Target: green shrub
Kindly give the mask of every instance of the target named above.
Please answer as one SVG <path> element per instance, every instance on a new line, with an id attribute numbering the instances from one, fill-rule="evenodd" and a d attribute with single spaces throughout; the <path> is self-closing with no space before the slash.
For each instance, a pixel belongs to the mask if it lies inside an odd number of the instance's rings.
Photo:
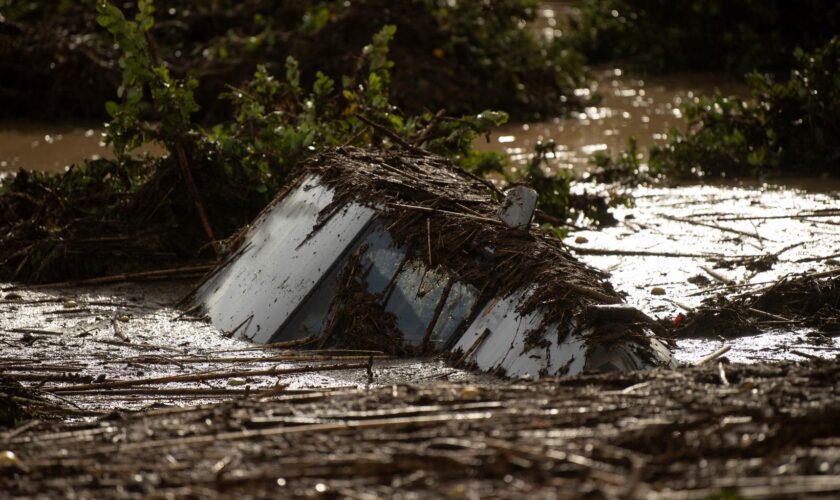
<path id="1" fill-rule="evenodd" d="M 142 0 L 132 17 L 106 2 L 98 4 L 98 22 L 107 29 L 120 49 L 118 60 L 121 71 L 118 100 L 105 104 L 110 117 L 107 139 L 116 152 L 116 160 L 96 160 L 74 168 L 62 175 L 20 173 L 0 187 L 0 271 L 5 278 L 50 281 L 156 266 L 209 255 L 210 240 L 227 238 L 252 219 L 288 181 L 300 161 L 326 148 L 347 145 L 382 148 L 421 148 L 450 158 L 458 164 L 479 174 L 505 168 L 501 155 L 480 153 L 471 148 L 475 138 L 507 120 L 507 113 L 489 111 L 457 117 L 429 113 L 405 113 L 390 101 L 395 65 L 390 59 L 396 27 L 389 25 L 382 27 L 354 60 L 352 71 L 336 80 L 319 71 L 311 84 L 305 83 L 298 60 L 287 56 L 282 75 L 276 76 L 268 66 L 258 66 L 252 79 L 237 85 L 229 85 L 222 97 L 230 103 L 233 116 L 212 126 L 204 126 L 194 118 L 198 107 L 194 96 L 201 86 L 192 76 L 174 77 L 155 50 L 153 4 Z M 541 175 L 537 187 L 548 193 L 545 204 L 554 212 L 564 216 L 572 214 L 568 201 L 569 180 Z M 130 149 L 151 141 L 165 145 L 169 154 L 162 158 L 134 158 Z"/>
<path id="2" fill-rule="evenodd" d="M 834 38 L 822 48 L 810 53 L 799 51 L 795 53 L 796 66 L 787 80 L 779 82 L 770 76 L 752 72 L 748 79 L 752 97 L 748 100 L 717 95 L 683 105 L 683 112 L 689 123 L 688 131 L 671 130 L 667 144 L 651 151 L 650 165 L 654 170 L 678 177 L 776 175 L 810 175 L 823 174 L 840 175 L 840 55 L 840 38 Z"/>

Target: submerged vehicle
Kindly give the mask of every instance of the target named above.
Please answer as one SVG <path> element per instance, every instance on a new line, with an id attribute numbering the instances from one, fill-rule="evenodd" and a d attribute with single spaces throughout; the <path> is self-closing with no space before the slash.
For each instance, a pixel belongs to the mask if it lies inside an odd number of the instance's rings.
<path id="1" fill-rule="evenodd" d="M 537 194 L 521 186 L 504 195 L 487 182 L 464 171 L 441 158 L 416 151 L 384 152 L 344 148 L 321 154 L 302 165 L 299 176 L 253 222 L 227 242 L 228 256 L 195 291 L 191 300 L 219 328 L 232 335 L 257 342 L 320 348 L 366 349 L 401 355 L 446 354 L 452 362 L 502 374 L 541 376 L 644 368 L 674 364 L 667 346 L 653 335 L 657 324 L 637 310 L 623 304 L 602 273 L 576 260 L 555 235 L 543 232 L 531 220 Z"/>

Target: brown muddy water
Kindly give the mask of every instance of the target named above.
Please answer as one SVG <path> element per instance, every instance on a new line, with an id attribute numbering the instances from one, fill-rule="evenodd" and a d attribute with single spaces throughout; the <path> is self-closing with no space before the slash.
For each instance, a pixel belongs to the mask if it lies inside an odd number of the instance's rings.
<path id="1" fill-rule="evenodd" d="M 565 240 L 586 262 L 610 273 L 615 287 L 627 293 L 627 301 L 655 317 L 670 318 L 723 290 L 721 279 L 735 283 L 728 291 L 746 291 L 790 273 L 836 269 L 840 250 L 840 215 L 828 216 L 820 210 L 837 209 L 840 185 L 823 180 L 812 180 L 790 185 L 750 184 L 689 185 L 675 188 L 635 188 L 635 206 L 615 209 L 619 225 L 599 231 L 576 231 Z M 185 370 L 178 359 L 191 356 L 191 369 L 220 370 L 219 363 L 194 364 L 195 358 L 209 358 L 247 352 L 269 356 L 243 341 L 224 338 L 221 333 L 205 323 L 184 320 L 171 305 L 183 285 L 136 285 L 94 290 L 24 291 L 24 300 L 0 302 L 3 355 L 24 359 L 65 360 L 85 373 L 111 378 L 168 375 Z M 577 92 L 603 94 L 602 102 L 573 116 L 541 123 L 509 124 L 497 130 L 490 143 L 476 144 L 482 149 L 507 153 L 516 165 L 526 161 L 536 141 L 554 139 L 559 147 L 551 167 L 583 173 L 592 152 L 623 149 L 629 136 L 637 137 L 642 147 L 664 140 L 669 128 L 684 125 L 678 107 L 684 101 L 709 92 L 742 93 L 744 88 L 719 79 L 689 75 L 665 80 L 640 80 L 613 69 L 601 71 L 597 85 Z M 98 127 L 39 124 L 14 124 L 0 128 L 0 171 L 27 167 L 60 172 L 68 165 L 96 155 L 107 156 Z M 290 375 L 282 378 L 289 390 L 307 391 L 424 380 L 473 380 L 478 377 L 433 361 L 376 359 L 374 382 L 360 369 Z M 732 346 L 728 359 L 746 362 L 840 355 L 836 339 L 808 336 L 808 331 L 793 325 L 783 325 L 760 335 L 725 341 Z M 722 346 L 723 339 L 679 340 L 675 353 L 679 360 L 692 362 Z M 779 262 L 769 271 L 751 273 L 737 262 L 738 257 L 779 254 Z M 103 342 L 114 340 L 113 315 L 130 317 L 124 326 L 129 336 L 149 348 Z M 120 404 L 149 404 L 146 397 L 127 395 Z M 101 401 L 78 400 L 80 407 L 106 409 Z M 103 303 L 64 311 L 64 299 L 80 304 Z M 256 390 L 270 383 L 256 379 L 242 382 Z M 176 360 L 169 363 L 150 362 L 156 355 Z M 697 275 L 709 279 L 708 285 L 694 286 Z M 255 367 L 279 366 L 277 361 L 256 362 Z M 576 189 L 601 190 L 605 186 L 583 185 Z M 664 289 L 666 295 L 652 295 L 654 287 Z M 159 397 L 157 402 L 172 403 L 180 400 Z M 207 384 L 192 383 L 182 387 L 203 387 Z M 229 388 L 223 380 L 212 387 Z M 194 402 L 208 401 L 207 397 L 196 396 Z M 77 352 L 72 360 L 65 357 L 69 351 Z M 644 255 L 618 255 L 633 251 Z"/>
<path id="2" fill-rule="evenodd" d="M 113 154 L 105 142 L 103 124 L 90 123 L 86 124 L 58 123 L 54 124 L 15 121 L 13 122 L 0 122 L 0 172 L 16 171 L 20 169 L 54 172 L 63 172 L 71 165 L 98 158 L 113 158 Z M 145 146 L 136 152 L 160 155 L 165 151 L 160 147 L 152 146 Z"/>
<path id="3" fill-rule="evenodd" d="M 483 138 L 475 143 L 476 148 L 483 151 L 503 151 L 516 163 L 525 163 L 532 155 L 534 147 L 538 142 L 554 139 L 557 144 L 557 153 L 548 157 L 551 167 L 558 170 L 571 170 L 580 175 L 588 170 L 591 155 L 598 152 L 616 152 L 626 149 L 629 138 L 636 138 L 641 148 L 665 141 L 670 128 L 685 128 L 685 122 L 679 107 L 686 102 L 717 92 L 727 95 L 742 95 L 746 92 L 742 84 L 716 76 L 689 74 L 665 78 L 643 79 L 625 75 L 622 69 L 600 69 L 597 80 L 591 87 L 577 89 L 575 93 L 584 96 L 599 95 L 603 98 L 597 106 L 588 107 L 568 118 L 557 118 L 544 122 L 507 124 L 499 128 L 489 143 Z"/>
<path id="4" fill-rule="evenodd" d="M 96 125 L 25 123 L 27 122 L 0 122 L 0 171 L 14 171 L 21 169 L 60 172 L 74 163 L 80 163 L 86 160 L 113 156 L 104 141 L 101 124 Z"/>

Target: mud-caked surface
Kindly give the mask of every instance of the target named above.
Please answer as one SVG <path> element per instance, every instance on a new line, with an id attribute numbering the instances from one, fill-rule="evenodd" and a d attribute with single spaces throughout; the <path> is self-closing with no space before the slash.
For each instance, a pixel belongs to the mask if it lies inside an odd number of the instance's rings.
<path id="1" fill-rule="evenodd" d="M 132 414 L 113 414 L 99 420 L 67 424 L 35 422 L 2 435 L 2 447 L 9 451 L 0 471 L 0 489 L 12 496 L 136 497 L 199 496 L 401 498 L 501 496 L 623 498 L 799 498 L 805 496 L 836 497 L 840 492 L 840 388 L 837 384 L 840 362 L 770 365 L 714 365 L 708 367 L 486 384 L 439 382 L 425 385 L 405 384 L 327 392 L 244 398 L 200 406 L 163 407 Z"/>

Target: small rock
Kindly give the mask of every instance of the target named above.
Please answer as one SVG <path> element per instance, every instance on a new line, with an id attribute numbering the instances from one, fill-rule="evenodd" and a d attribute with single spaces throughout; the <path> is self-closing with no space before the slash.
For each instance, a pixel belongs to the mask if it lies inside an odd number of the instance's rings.
<path id="1" fill-rule="evenodd" d="M 462 389 L 461 396 L 465 398 L 474 398 L 479 396 L 480 392 L 477 386 L 467 386 Z"/>
<path id="2" fill-rule="evenodd" d="M 13 292 L 12 292 L 5 295 L 5 300 L 19 300 L 23 298 L 20 294 Z"/>
<path id="3" fill-rule="evenodd" d="M 666 290 L 664 288 L 660 287 L 653 287 L 651 290 L 651 294 L 654 295 L 661 296 L 666 294 Z"/>
<path id="4" fill-rule="evenodd" d="M 5 451 L 0 452 L 0 466 L 6 466 L 13 465 L 19 462 L 19 460 L 14 452 L 7 450 L 3 450 Z"/>
<path id="5" fill-rule="evenodd" d="M 129 322 L 129 316 L 125 315 L 121 315 L 116 318 L 118 321 L 126 323 Z"/>
<path id="6" fill-rule="evenodd" d="M 229 386 L 241 386 L 246 384 L 247 383 L 245 380 L 241 379 L 229 379 L 227 383 L 228 383 Z"/>
<path id="7" fill-rule="evenodd" d="M 78 307 L 78 303 L 76 301 L 69 299 L 68 299 L 63 302 L 63 307 L 69 309 L 75 308 Z"/>
<path id="8" fill-rule="evenodd" d="M 586 237 L 582 236 L 577 236 L 574 241 L 577 244 L 583 244 L 588 243 L 589 240 Z"/>
<path id="9" fill-rule="evenodd" d="M 28 472 L 29 470 L 28 466 L 21 461 L 13 451 L 5 450 L 0 453 L 0 469 L 16 469 L 24 472 Z"/>
<path id="10" fill-rule="evenodd" d="M 699 286 L 705 286 L 710 285 L 711 282 L 710 279 L 703 275 L 699 274 L 688 278 L 687 281 L 692 284 Z"/>

